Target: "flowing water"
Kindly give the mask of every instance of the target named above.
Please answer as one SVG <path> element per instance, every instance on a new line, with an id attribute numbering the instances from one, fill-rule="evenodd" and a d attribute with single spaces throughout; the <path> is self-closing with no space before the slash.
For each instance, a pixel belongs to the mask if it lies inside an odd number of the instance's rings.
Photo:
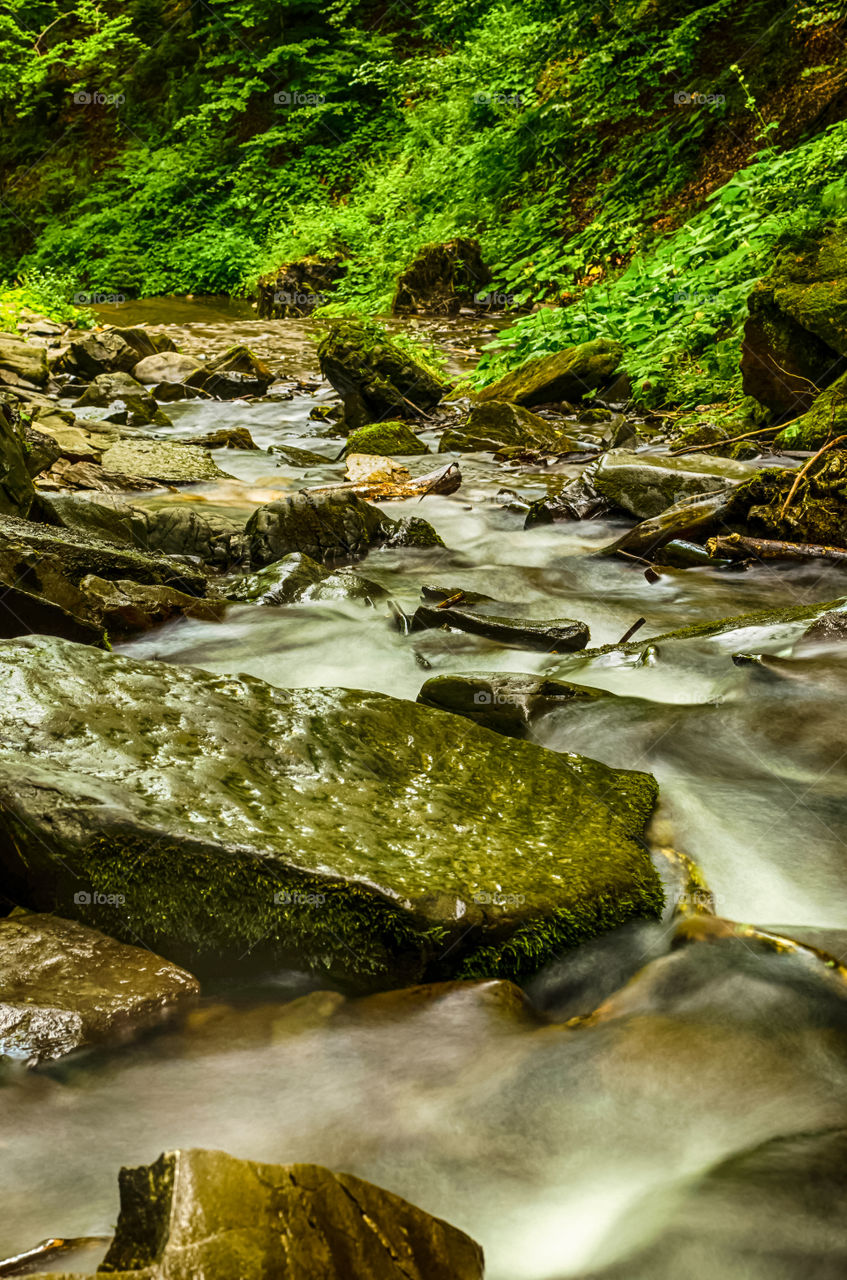
<path id="1" fill-rule="evenodd" d="M 765 955 L 740 943 L 723 969 L 723 950 L 699 946 L 667 956 L 667 926 L 643 926 L 587 948 L 581 970 L 554 965 L 534 983 L 532 996 L 557 1019 L 586 1012 L 648 959 L 663 979 L 641 984 L 623 1012 L 590 1027 L 536 1026 L 468 991 L 432 1005 L 327 1017 L 338 1001 L 301 974 L 273 974 L 258 988 L 209 995 L 191 1022 L 117 1051 L 14 1077 L 3 1090 L 0 1257 L 48 1235 L 109 1234 L 115 1221 L 117 1166 L 151 1161 L 162 1149 L 196 1144 L 270 1162 L 313 1161 L 368 1177 L 470 1232 L 486 1248 L 489 1280 L 541 1280 L 584 1275 L 626 1258 L 670 1224 L 693 1178 L 718 1159 L 773 1136 L 846 1123 L 843 999 L 798 957 Z M 788 926 L 847 958 L 847 753 L 844 742 L 847 661 L 843 647 L 796 645 L 806 623 L 749 627 L 716 637 L 649 645 L 649 637 L 675 628 L 773 607 L 814 604 L 847 595 L 847 574 L 831 567 L 665 570 L 651 586 L 637 564 L 596 555 L 626 525 L 608 520 L 523 528 L 524 517 L 496 496 L 505 485 L 532 499 L 580 468 L 508 472 L 485 457 L 462 457 L 463 486 L 453 495 L 390 505 L 390 515 L 425 514 L 450 549 L 422 553 L 375 551 L 357 567 L 412 613 L 423 583 L 469 588 L 528 606 L 534 616 L 582 618 L 596 646 L 618 640 L 640 616 L 642 652 L 593 658 L 531 653 L 445 632 L 403 636 L 385 608 L 352 603 L 233 607 L 220 624 L 179 620 L 121 646 L 125 654 L 256 676 L 279 686 L 345 685 L 413 699 L 429 674 L 486 670 L 545 672 L 617 695 L 552 711 L 533 730 L 543 745 L 654 773 L 662 787 L 664 828 L 702 867 L 723 916 L 761 925 Z M 221 426 L 248 426 L 259 449 L 215 454 L 230 480 L 133 500 L 178 502 L 246 515 L 279 493 L 339 480 L 339 442 L 308 414 L 331 395 L 320 383 L 310 323 L 257 321 L 245 305 L 154 300 L 121 308 L 120 323 L 162 323 L 181 348 L 203 356 L 244 340 L 297 387 L 291 398 L 232 404 L 193 401 L 167 406 L 174 438 L 187 439 Z M 486 333 L 457 325 L 437 333 L 457 374 L 470 367 Z M 266 449 L 283 443 L 325 454 L 326 466 L 291 469 Z M 686 1266 L 693 1280 L 712 1274 L 706 1254 Z M 737 653 L 768 655 L 759 663 L 736 665 Z"/>

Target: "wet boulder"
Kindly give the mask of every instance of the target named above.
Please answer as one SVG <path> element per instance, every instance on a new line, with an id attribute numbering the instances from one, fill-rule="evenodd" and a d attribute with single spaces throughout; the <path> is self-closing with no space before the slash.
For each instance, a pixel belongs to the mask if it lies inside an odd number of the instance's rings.
<path id="1" fill-rule="evenodd" d="M 93 379 L 104 373 L 130 373 L 140 360 L 154 356 L 157 349 L 152 338 L 141 328 L 122 329 L 114 328 L 105 328 L 87 334 L 71 342 L 67 355 L 62 359 L 60 367 L 62 371 L 73 371 L 82 378 Z"/>
<path id="2" fill-rule="evenodd" d="M 25 517 L 29 514 L 36 496 L 31 476 L 27 446 L 17 424 L 17 414 L 8 405 L 0 404 L 0 516 L 12 515 Z"/>
<path id="3" fill-rule="evenodd" d="M 55 439 L 50 435 L 33 427 L 25 426 L 22 432 L 22 437 L 25 451 L 26 465 L 30 477 L 34 479 L 43 472 L 49 470 L 62 456 L 61 449 Z"/>
<path id="4" fill-rule="evenodd" d="M 428 522 L 417 517 L 396 521 L 374 506 L 347 492 L 311 494 L 307 491 L 289 495 L 257 509 L 250 518 L 246 527 L 252 563 L 260 568 L 294 552 L 304 553 L 320 563 L 350 561 L 363 557 L 373 546 L 434 546 L 443 545 Z"/>
<path id="5" fill-rule="evenodd" d="M 146 356 L 131 367 L 132 374 L 137 381 L 146 386 L 162 383 L 182 384 L 201 368 L 201 362 L 193 357 L 176 352 L 162 352 Z"/>
<path id="6" fill-rule="evenodd" d="M 450 428 L 442 435 L 438 452 L 475 452 L 496 451 L 508 446 L 564 452 L 577 448 L 576 442 L 559 426 L 519 405 L 505 401 L 489 400 L 474 407 L 464 425 Z"/>
<path id="7" fill-rule="evenodd" d="M 6 333 L 0 333 L 0 383 L 13 387 L 20 386 L 36 388 L 45 388 L 48 378 L 48 368 L 45 348 L 27 343 Z"/>
<path id="8" fill-rule="evenodd" d="M 460 237 L 447 242 L 428 244 L 422 247 L 409 265 L 398 277 L 391 310 L 395 315 L 422 314 L 454 314 L 464 307 L 473 307 L 478 293 L 492 281 L 491 271 L 482 260 L 481 248 L 477 241 L 466 237 Z"/>
<path id="9" fill-rule="evenodd" d="M 575 701 L 593 700 L 609 696 L 604 692 L 533 674 L 498 672 L 494 673 L 469 673 L 437 676 L 425 681 L 418 695 L 418 702 L 463 716 L 475 723 L 511 737 L 525 737 L 531 734 L 533 725 L 541 716 L 560 709 Z"/>
<path id="10" fill-rule="evenodd" d="M 603 550 L 603 554 L 629 554 L 649 558 L 671 541 L 688 541 L 705 542 L 706 538 L 720 530 L 725 530 L 724 519 L 733 490 L 729 489 L 703 495 L 682 499 L 651 519 L 645 520 L 623 534 Z"/>
<path id="11" fill-rule="evenodd" d="M 378 455 L 391 457 L 424 454 L 429 452 L 427 446 L 416 436 L 407 423 L 399 421 L 374 423 L 354 430 L 348 438 L 344 451 L 345 455 L 354 454 Z"/>
<path id="12" fill-rule="evenodd" d="M 741 362 L 743 390 L 782 418 L 794 418 L 810 410 L 818 394 L 847 372 L 847 224 L 840 224 L 820 234 L 810 232 L 802 242 L 785 248 L 778 256 L 769 274 L 759 282 L 749 299 Z"/>
<path id="13" fill-rule="evenodd" d="M 220 598 L 197 598 L 170 586 L 134 583 L 128 580 L 105 580 L 92 575 L 81 580 L 80 591 L 86 596 L 86 606 L 110 636 L 127 635 L 146 631 L 175 617 L 184 616 L 211 622 L 220 621 L 226 608 L 226 601 Z"/>
<path id="14" fill-rule="evenodd" d="M 155 401 L 141 384 L 127 372 L 98 374 L 74 404 L 74 408 L 96 407 L 109 409 L 107 419 L 120 425 L 139 426 L 152 424 L 161 425 L 170 425 L 170 419 L 158 407 Z"/>
<path id="15" fill-rule="evenodd" d="M 196 437 L 190 442 L 194 445 L 208 449 L 225 448 L 242 451 L 253 450 L 258 448 L 249 431 L 246 427 L 227 427 L 218 429 L 200 437 Z"/>
<path id="16" fill-rule="evenodd" d="M 385 588 L 349 570 L 329 571 L 306 554 L 292 553 L 256 572 L 228 583 L 225 593 L 228 599 L 271 606 L 308 601 L 320 601 L 350 599 L 375 600 L 388 595 Z"/>
<path id="17" fill-rule="evenodd" d="M 266 363 L 247 347 L 241 344 L 230 348 L 220 356 L 184 379 L 186 385 L 198 388 L 214 398 L 225 400 L 262 396 L 276 377 Z"/>
<path id="18" fill-rule="evenodd" d="M 642 520 L 653 518 L 683 499 L 722 491 L 740 484 L 751 477 L 751 468 L 743 463 L 706 454 L 686 455 L 678 457 L 633 452 L 620 449 L 606 452 L 592 472 L 593 487 L 612 504 Z"/>
<path id="19" fill-rule="evenodd" d="M 164 1152 L 153 1165 L 122 1169 L 119 1178 L 121 1205 L 115 1237 L 101 1268 L 109 1273 L 139 1280 L 190 1280 L 198 1276 L 260 1280 L 273 1276 L 293 1280 L 483 1280 L 483 1250 L 466 1234 L 388 1191 L 353 1176 L 310 1164 L 275 1165 L 238 1159 L 219 1151 L 193 1149 Z"/>
<path id="20" fill-rule="evenodd" d="M 66 527 L 82 534 L 90 534 L 121 546 L 169 556 L 196 557 L 204 563 L 219 569 L 235 568 L 247 563 L 249 553 L 246 537 L 237 519 L 230 519 L 220 514 L 202 514 L 193 507 L 177 502 L 165 502 L 136 506 L 122 498 L 101 496 L 95 500 L 61 496 L 52 500 L 54 508 Z"/>
<path id="21" fill-rule="evenodd" d="M 499 736 L 448 713 L 375 693 L 332 689 L 286 691 L 250 677 L 218 676 L 193 668 L 138 661 L 60 640 L 33 638 L 0 644 L 0 858 L 8 892 L 31 907 L 53 910 L 142 943 L 179 962 L 231 968 L 239 957 L 294 963 L 374 987 L 460 976 L 521 977 L 564 948 L 617 925 L 660 912 L 664 894 L 642 838 L 658 793 L 652 778 Z M 121 906 L 75 900 L 81 882 L 98 894 L 122 894 Z"/>
<path id="22" fill-rule="evenodd" d="M 417 417 L 439 404 L 446 390 L 446 384 L 420 361 L 396 344 L 385 331 L 375 324 L 345 321 L 332 324 L 319 345 L 318 354 L 322 373 L 343 399 L 345 407 L 345 422 L 349 429 L 373 420 Z"/>
<path id="23" fill-rule="evenodd" d="M 623 357 L 623 348 L 620 343 L 604 339 L 597 339 L 562 350 L 551 355 L 532 359 L 481 390 L 478 397 L 480 401 L 508 401 L 529 407 L 542 404 L 577 401 L 587 394 L 595 392 L 610 383 Z"/>
<path id="24" fill-rule="evenodd" d="M 46 914 L 16 912 L 0 921 L 0 1055 L 36 1062 L 55 1059 L 83 1046 L 119 1040 L 162 1021 L 199 995 L 199 985 L 192 975 L 144 948 L 127 945 L 73 921 Z M 92 898 L 90 887 L 82 887 L 77 893 Z"/>

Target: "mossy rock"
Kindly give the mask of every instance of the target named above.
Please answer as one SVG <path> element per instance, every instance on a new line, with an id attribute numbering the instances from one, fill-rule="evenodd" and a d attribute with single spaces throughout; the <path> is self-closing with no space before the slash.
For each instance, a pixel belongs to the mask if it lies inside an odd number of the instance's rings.
<path id="1" fill-rule="evenodd" d="M 565 948 L 637 917 L 658 915 L 664 898 L 643 837 L 658 794 L 653 778 L 499 736 L 448 713 L 374 693 L 345 690 L 283 690 L 249 677 L 216 676 L 200 670 L 138 661 L 59 640 L 34 638 L 0 644 L 0 851 L 8 891 L 27 906 L 58 911 L 119 937 L 145 943 L 175 962 L 229 969 L 253 951 L 257 962 L 290 962 L 373 987 L 459 976 L 521 977 Z M 76 901 L 78 890 L 123 896 L 119 908 Z"/>
<path id="2" fill-rule="evenodd" d="M 344 451 L 344 456 L 356 453 L 389 457 L 426 454 L 430 450 L 415 434 L 405 422 L 396 421 L 374 423 L 354 430 L 348 438 Z"/>
<path id="3" fill-rule="evenodd" d="M 575 441 L 557 425 L 519 405 L 503 400 L 491 400 L 474 406 L 464 426 L 450 428 L 443 434 L 439 446 L 439 452 L 475 452 L 498 451 L 506 447 L 566 452 L 577 447 Z"/>
<path id="4" fill-rule="evenodd" d="M 140 506 L 134 505 L 122 498 L 99 495 L 97 499 L 59 496 L 52 499 L 52 505 L 65 526 L 81 534 L 90 534 L 119 545 L 166 556 L 197 557 L 206 564 L 222 570 L 234 569 L 247 564 L 249 557 L 247 538 L 237 519 L 221 513 L 203 514 L 185 503 L 164 498 Z"/>
<path id="5" fill-rule="evenodd" d="M 846 373 L 816 399 L 811 409 L 798 420 L 785 428 L 777 438 L 777 444 L 783 447 L 807 450 L 817 450 L 829 440 L 847 433 L 847 375 Z"/>
<path id="6" fill-rule="evenodd" d="M 802 479 L 787 509 L 783 513 L 783 507 L 797 479 L 796 473 L 778 468 L 766 468 L 731 494 L 722 519 L 727 529 L 758 537 L 844 547 L 847 543 L 847 450 L 832 450 L 822 455 Z"/>
<path id="7" fill-rule="evenodd" d="M 345 402 L 345 420 L 348 425 L 361 426 L 362 422 L 351 419 L 351 410 L 372 420 L 418 417 L 420 412 L 432 409 L 441 401 L 447 386 L 422 363 L 403 350 L 378 325 L 343 321 L 331 325 L 317 348 L 321 371 Z"/>
<path id="8" fill-rule="evenodd" d="M 8 405 L 0 404 L 0 516 L 28 516 L 36 497 L 28 462 L 28 455 L 23 438 L 17 427 L 17 413 Z"/>
<path id="9" fill-rule="evenodd" d="M 823 234 L 808 234 L 804 240 L 787 246 L 778 254 L 773 268 L 759 283 L 749 298 L 741 364 L 744 392 L 785 418 L 794 418 L 811 408 L 817 395 L 847 371 L 847 221 L 830 226 Z"/>
<path id="10" fill-rule="evenodd" d="M 620 343 L 604 339 L 597 339 L 564 349 L 551 355 L 532 359 L 495 382 L 483 388 L 478 397 L 481 402 L 492 400 L 507 401 L 527 406 L 578 400 L 610 383 L 623 357 L 623 348 Z"/>
<path id="11" fill-rule="evenodd" d="M 744 427 L 727 428 L 716 424 L 712 423 L 692 426 L 673 437 L 671 442 L 675 451 L 708 445 L 712 447 L 700 451 L 718 457 L 722 457 L 740 461 L 748 461 L 760 456 L 762 449 L 754 440 L 729 440 L 734 436 L 743 433 Z"/>
<path id="12" fill-rule="evenodd" d="M 592 469 L 591 480 L 596 490 L 610 502 L 640 519 L 653 518 L 683 499 L 724 490 L 741 483 L 751 475 L 750 468 L 742 463 L 701 453 L 676 457 L 633 452 L 626 450 L 612 450 L 603 455 L 596 467 Z"/>
<path id="13" fill-rule="evenodd" d="M 257 567 L 268 565 L 294 552 L 300 552 L 321 563 L 350 562 L 362 557 L 374 546 L 411 547 L 443 546 L 441 540 L 428 522 L 416 516 L 396 521 L 374 506 L 347 492 L 311 494 L 302 491 L 256 509 L 246 525 L 252 563 Z"/>
<path id="14" fill-rule="evenodd" d="M 460 237 L 447 242 L 426 244 L 420 249 L 411 263 L 398 277 L 396 290 L 391 309 L 393 314 L 454 314 L 462 308 L 474 306 L 477 292 L 492 281 L 491 271 L 483 262 L 479 242 L 466 237 Z"/>

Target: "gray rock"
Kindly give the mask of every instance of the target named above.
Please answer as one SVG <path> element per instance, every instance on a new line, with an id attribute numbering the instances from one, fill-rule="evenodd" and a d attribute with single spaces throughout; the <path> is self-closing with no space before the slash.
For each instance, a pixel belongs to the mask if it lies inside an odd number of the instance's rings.
<path id="1" fill-rule="evenodd" d="M 346 690 L 283 690 L 249 677 L 216 676 L 198 669 L 138 661 L 60 640 L 32 638 L 0 644 L 0 860 L 19 897 L 145 944 L 178 961 L 227 967 L 246 956 L 301 965 L 373 986 L 457 976 L 520 977 L 566 947 L 634 918 L 659 914 L 664 894 L 642 839 L 658 790 L 651 777 L 497 736 L 452 714 L 377 694 Z M 123 895 L 120 910 L 74 900 L 81 881 L 99 893 Z M 461 833 L 443 819 L 461 813 Z"/>
<path id="2" fill-rule="evenodd" d="M 607 452 L 592 473 L 592 483 L 598 492 L 616 506 L 643 520 L 657 516 L 683 499 L 721 492 L 749 480 L 755 469 L 744 463 L 707 454 L 691 455 L 677 457 L 633 452 L 620 449 Z"/>
<path id="3" fill-rule="evenodd" d="M 137 439 L 128 437 L 117 441 L 102 454 L 101 464 L 105 472 L 135 475 L 167 485 L 186 484 L 225 478 L 227 473 L 221 470 L 206 449 L 192 444 L 175 441 Z"/>
<path id="4" fill-rule="evenodd" d="M 95 407 L 110 409 L 108 420 L 124 425 L 139 426 L 153 424 L 170 426 L 170 419 L 159 409 L 155 401 L 141 384 L 126 372 L 102 373 L 95 377 L 88 387 L 74 403 L 75 408 Z"/>
<path id="5" fill-rule="evenodd" d="M 326 494 L 314 497 L 306 493 L 297 493 L 261 507 L 250 517 L 246 529 L 250 542 L 252 564 L 263 567 L 293 552 L 301 552 L 322 563 L 355 559 L 364 555 L 373 546 L 387 541 L 396 523 L 374 506 L 350 494 Z"/>
<path id="6" fill-rule="evenodd" d="M 18 913 L 0 920 L 0 1054 L 33 1062 L 60 1057 L 82 1046 L 121 1039 L 159 1022 L 199 993 L 199 985 L 193 976 L 144 948 L 126 945 L 80 924 L 51 915 Z M 91 893 L 88 885 L 78 892 Z"/>
<path id="7" fill-rule="evenodd" d="M 501 605 L 473 607 L 433 607 L 421 604 L 412 618 L 412 632 L 445 626 L 449 628 L 481 636 L 508 647 L 514 647 L 554 653 L 574 651 L 584 649 L 590 637 L 589 629 L 585 623 L 571 619 L 561 618 L 544 620 L 507 616 L 494 612 Z"/>
<path id="8" fill-rule="evenodd" d="M 201 514 L 193 507 L 176 502 L 149 503 L 143 506 L 135 506 L 123 499 L 102 497 L 94 500 L 60 496 L 52 500 L 54 508 L 66 526 L 80 533 L 89 533 L 126 547 L 169 556 L 197 557 L 206 564 L 221 569 L 237 568 L 247 564 L 249 557 L 247 538 L 236 519 L 229 519 L 220 514 Z"/>
<path id="9" fill-rule="evenodd" d="M 193 357 L 175 352 L 164 352 L 146 356 L 132 367 L 133 376 L 140 383 L 148 386 L 157 383 L 183 383 L 202 367 L 200 361 Z"/>
<path id="10" fill-rule="evenodd" d="M 193 1280 L 200 1276 L 232 1280 L 410 1280 L 483 1280 L 483 1251 L 469 1236 L 391 1193 L 351 1175 L 308 1164 L 272 1165 L 237 1159 L 222 1152 L 194 1149 L 165 1152 L 153 1165 L 120 1170 L 121 1208 L 115 1237 L 102 1266 L 107 1272 L 140 1280 Z"/>
<path id="11" fill-rule="evenodd" d="M 567 452 L 577 448 L 576 442 L 564 432 L 562 428 L 518 405 L 503 401 L 489 400 L 474 407 L 465 425 L 448 429 L 442 436 L 438 452 L 496 451 L 506 446 Z"/>

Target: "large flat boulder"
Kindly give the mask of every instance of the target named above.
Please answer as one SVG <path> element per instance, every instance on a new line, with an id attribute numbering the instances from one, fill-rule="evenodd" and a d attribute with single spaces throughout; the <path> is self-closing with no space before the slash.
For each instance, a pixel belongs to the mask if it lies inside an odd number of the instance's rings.
<path id="1" fill-rule="evenodd" d="M 481 390 L 478 397 L 480 401 L 508 401 L 527 406 L 578 400 L 610 383 L 623 357 L 623 348 L 620 343 L 604 339 L 597 339 L 542 357 L 532 359 Z"/>
<path id="2" fill-rule="evenodd" d="M 36 1061 L 58 1058 L 79 1047 L 122 1038 L 155 1024 L 199 994 L 199 984 L 193 976 L 146 949 L 121 943 L 81 924 L 51 915 L 19 912 L 0 920 L 0 1055 Z"/>
<path id="3" fill-rule="evenodd" d="M 635 917 L 655 915 L 663 895 L 643 838 L 658 790 L 652 777 L 504 738 L 443 711 L 373 693 L 338 689 L 282 690 L 250 677 L 218 677 L 199 670 L 138 661 L 59 640 L 32 638 L 0 644 L 0 856 L 9 892 L 28 907 L 53 910 L 152 947 L 180 963 L 230 966 L 246 956 L 290 961 L 374 987 L 453 976 L 515 976 L 536 970 L 551 955 Z M 78 901 L 78 890 L 123 896 L 121 907 Z"/>
<path id="4" fill-rule="evenodd" d="M 38 388 L 45 388 L 48 378 L 48 368 L 45 348 L 34 344 L 29 344 L 7 333 L 0 333 L 0 384 L 15 386 L 23 385 Z"/>
<path id="5" fill-rule="evenodd" d="M 217 512 L 212 515 L 199 512 L 194 506 L 172 501 L 137 505 L 118 497 L 100 496 L 96 499 L 61 496 L 52 499 L 53 508 L 67 527 L 82 534 L 90 534 L 122 546 L 163 555 L 199 557 L 204 563 L 222 570 L 246 565 L 248 557 L 247 538 L 239 521 Z"/>
<path id="6" fill-rule="evenodd" d="M 275 1165 L 238 1159 L 219 1151 L 191 1149 L 166 1152 L 152 1165 L 120 1170 L 121 1208 L 114 1240 L 100 1270 L 114 1275 L 147 1280 L 212 1280 L 425 1280 L 483 1280 L 483 1251 L 469 1236 L 388 1191 L 353 1176 L 310 1164 Z"/>
<path id="7" fill-rule="evenodd" d="M 605 453 L 591 475 L 593 487 L 611 503 L 642 520 L 653 518 L 683 499 L 719 492 L 737 486 L 750 478 L 755 469 L 744 463 L 703 453 L 678 457 L 632 452 L 620 449 Z"/>

